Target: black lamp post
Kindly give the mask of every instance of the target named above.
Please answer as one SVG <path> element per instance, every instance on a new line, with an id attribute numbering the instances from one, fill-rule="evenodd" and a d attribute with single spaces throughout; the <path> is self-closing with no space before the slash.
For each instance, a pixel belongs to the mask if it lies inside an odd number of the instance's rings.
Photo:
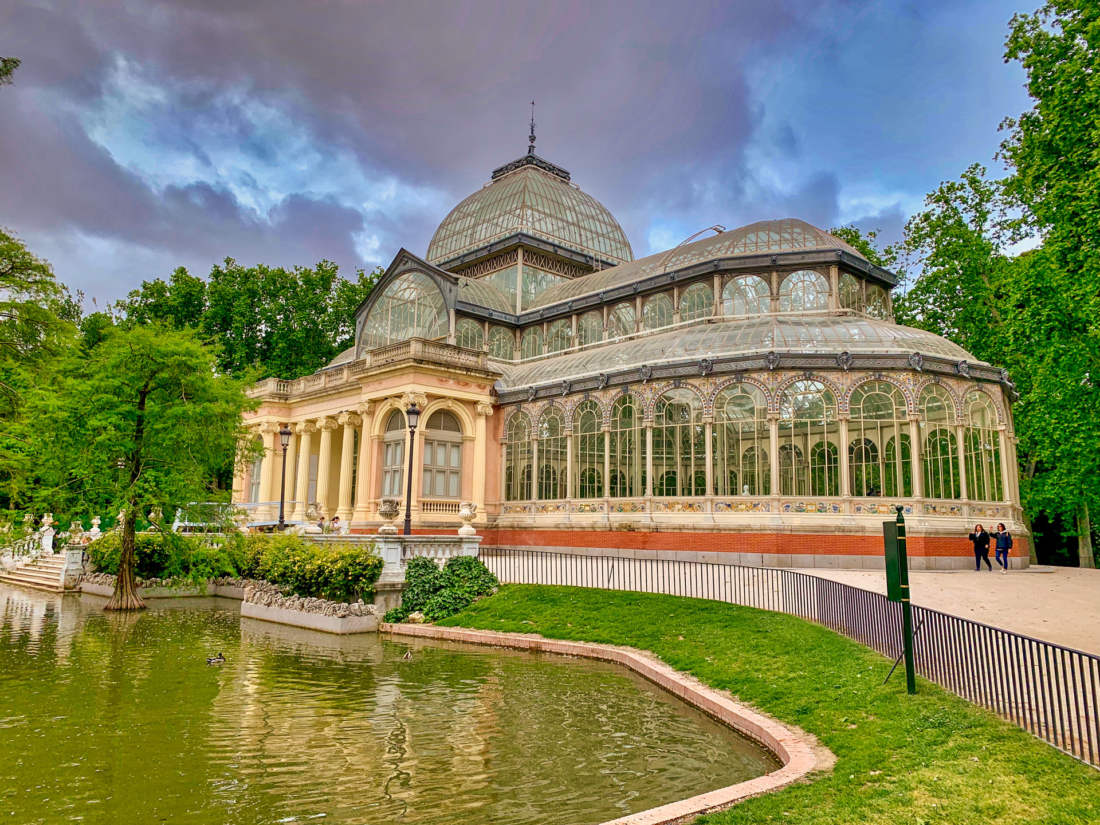
<path id="1" fill-rule="evenodd" d="M 415 402 L 411 402 L 406 411 L 409 429 L 409 458 L 406 491 L 406 503 L 404 525 L 404 535 L 411 536 L 411 502 L 412 480 L 415 438 L 415 432 L 420 414 L 420 410 Z"/>
<path id="2" fill-rule="evenodd" d="M 286 526 L 284 515 L 285 489 L 286 456 L 289 443 L 292 434 L 290 429 L 284 425 L 278 432 L 282 449 L 282 458 L 279 509 L 278 530 L 284 532 Z"/>

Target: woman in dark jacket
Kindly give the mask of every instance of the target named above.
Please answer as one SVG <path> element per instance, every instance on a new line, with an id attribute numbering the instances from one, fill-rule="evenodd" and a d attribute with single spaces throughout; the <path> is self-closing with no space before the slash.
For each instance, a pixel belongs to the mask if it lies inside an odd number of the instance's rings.
<path id="1" fill-rule="evenodd" d="M 998 563 L 1002 568 L 1002 573 L 1008 573 L 1008 554 L 1013 545 L 1012 536 L 1003 523 L 998 523 L 996 531 L 991 535 L 995 540 L 995 556 Z"/>
<path id="2" fill-rule="evenodd" d="M 990 541 L 990 534 L 986 532 L 981 524 L 977 524 L 974 531 L 968 535 L 968 539 L 972 542 L 975 559 L 975 570 L 980 572 L 980 566 L 983 559 L 989 571 L 993 570 L 988 556 Z"/>

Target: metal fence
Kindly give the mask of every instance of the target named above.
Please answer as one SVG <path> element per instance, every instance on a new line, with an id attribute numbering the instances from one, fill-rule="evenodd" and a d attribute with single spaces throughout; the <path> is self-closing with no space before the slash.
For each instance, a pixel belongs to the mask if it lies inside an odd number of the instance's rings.
<path id="1" fill-rule="evenodd" d="M 1055 747 L 1093 766 L 1100 767 L 1100 660 L 1098 656 L 914 605 L 916 671 L 927 679 L 1010 720 Z M 631 558 L 538 551 L 484 548 L 480 558 L 502 582 L 574 586 L 695 597 L 791 614 L 823 625 L 864 644 L 892 659 L 901 655 L 900 604 L 874 592 L 792 570 L 650 558 Z"/>

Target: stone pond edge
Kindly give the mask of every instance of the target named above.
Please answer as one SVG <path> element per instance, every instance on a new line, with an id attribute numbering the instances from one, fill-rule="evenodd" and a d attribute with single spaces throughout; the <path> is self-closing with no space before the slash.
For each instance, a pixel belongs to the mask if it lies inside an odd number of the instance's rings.
<path id="1" fill-rule="evenodd" d="M 803 779 L 812 773 L 831 769 L 836 757 L 810 734 L 772 718 L 735 700 L 691 677 L 668 666 L 649 653 L 632 648 L 592 643 L 549 639 L 539 635 L 410 624 L 382 623 L 378 629 L 385 633 L 431 639 L 454 641 L 590 658 L 622 665 L 738 732 L 754 740 L 773 753 L 782 762 L 782 767 L 762 776 L 606 822 L 600 825 L 667 825 L 693 821 L 697 816 L 726 809 L 745 799 L 774 791 Z"/>

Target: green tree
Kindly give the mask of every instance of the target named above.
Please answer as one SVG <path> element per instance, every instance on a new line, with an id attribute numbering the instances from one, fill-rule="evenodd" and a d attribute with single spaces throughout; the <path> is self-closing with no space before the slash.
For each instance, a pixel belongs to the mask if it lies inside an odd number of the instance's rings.
<path id="1" fill-rule="evenodd" d="M 21 60 L 17 58 L 7 57 L 0 57 L 0 85 L 10 84 L 12 81 L 12 77 L 15 71 L 21 64 Z"/>
<path id="2" fill-rule="evenodd" d="M 132 290 L 125 299 L 117 303 L 115 307 L 129 323 L 144 324 L 159 322 L 176 329 L 200 329 L 206 306 L 206 283 L 200 278 L 190 275 L 186 268 L 179 267 L 172 274 L 167 282 L 162 279 L 143 281 L 140 289 Z"/>
<path id="3" fill-rule="evenodd" d="M 73 347 L 59 365 L 49 385 L 29 395 L 23 418 L 28 457 L 21 468 L 29 498 L 40 505 L 78 511 L 123 508 L 119 578 L 107 609 L 128 610 L 145 606 L 135 593 L 133 566 L 138 515 L 154 507 L 168 514 L 177 506 L 222 495 L 215 490 L 215 478 L 243 440 L 242 412 L 250 406 L 241 381 L 217 374 L 213 353 L 190 331 L 177 331 L 158 324 L 100 329 L 101 339 L 92 347 Z"/>
<path id="4" fill-rule="evenodd" d="M 870 230 L 865 233 L 861 231 L 852 224 L 830 228 L 829 233 L 847 243 L 858 251 L 868 260 L 874 264 L 897 274 L 902 274 L 900 269 L 901 261 L 901 250 L 898 244 L 881 245 L 878 239 L 879 232 L 875 230 Z"/>

